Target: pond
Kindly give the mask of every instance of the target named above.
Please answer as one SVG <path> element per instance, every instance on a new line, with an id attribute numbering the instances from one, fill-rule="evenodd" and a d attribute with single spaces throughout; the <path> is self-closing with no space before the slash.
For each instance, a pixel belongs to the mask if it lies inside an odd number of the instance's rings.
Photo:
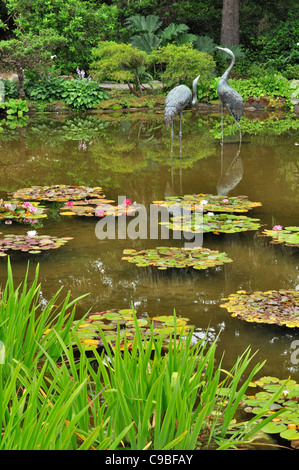
<path id="1" fill-rule="evenodd" d="M 230 165 L 239 149 L 238 130 L 225 125 L 223 147 L 219 136 L 220 116 L 188 112 L 184 113 L 181 148 L 178 135 L 178 123 L 176 119 L 173 149 L 171 154 L 170 131 L 165 129 L 162 112 L 71 115 L 38 115 L 29 118 L 27 125 L 20 128 L 6 127 L 0 135 L 0 197 L 6 200 L 10 192 L 36 185 L 83 185 L 102 188 L 108 199 L 117 200 L 118 196 L 124 196 L 148 208 L 153 201 L 164 200 L 166 196 L 199 193 L 215 194 L 223 192 L 231 196 L 247 195 L 250 201 L 262 202 L 247 214 L 260 219 L 262 228 L 271 228 L 275 225 L 299 225 L 299 183 L 298 136 L 293 128 L 285 129 L 283 118 L 270 124 L 255 117 L 245 118 L 242 142 L 239 157 Z M 30 272 L 33 277 L 36 264 L 40 263 L 40 280 L 42 287 L 41 303 L 46 303 L 60 287 L 65 292 L 71 290 L 73 298 L 88 293 L 87 297 L 79 301 L 77 311 L 78 318 L 89 310 L 94 312 L 114 308 L 130 308 L 133 304 L 139 316 L 173 315 L 174 309 L 179 316 L 187 317 L 196 328 L 195 339 L 203 336 L 208 327 L 211 340 L 221 332 L 218 342 L 218 357 L 225 353 L 224 364 L 228 369 L 249 345 L 259 361 L 267 361 L 261 373 L 283 378 L 292 377 L 299 381 L 299 365 L 291 358 L 293 341 L 299 340 L 298 329 L 251 323 L 233 317 L 221 307 L 222 299 L 239 290 L 251 291 L 266 291 L 274 289 L 288 289 L 299 290 L 298 249 L 271 244 L 269 239 L 260 236 L 261 230 L 241 233 L 223 234 L 205 233 L 202 246 L 226 253 L 234 262 L 202 271 L 160 271 L 148 268 L 141 268 L 122 260 L 124 249 L 141 249 L 159 246 L 182 246 L 185 240 L 116 239 L 99 239 L 96 235 L 97 218 L 60 215 L 58 203 L 49 203 L 47 211 L 48 217 L 37 223 L 35 229 L 40 234 L 74 238 L 57 250 L 34 256 L 16 252 L 10 255 L 16 284 L 21 283 L 30 258 Z M 8 226 L 1 221 L 0 231 L 4 234 L 24 234 L 33 227 L 15 222 Z M 6 282 L 6 258 L 0 258 L 0 286 Z M 283 133 L 276 131 L 279 125 Z"/>

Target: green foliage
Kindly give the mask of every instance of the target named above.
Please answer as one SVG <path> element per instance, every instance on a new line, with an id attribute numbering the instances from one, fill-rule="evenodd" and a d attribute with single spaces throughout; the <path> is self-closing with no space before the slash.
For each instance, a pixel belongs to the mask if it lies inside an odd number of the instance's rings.
<path id="1" fill-rule="evenodd" d="M 62 0 L 56 0 L 49 2 L 45 2 L 42 0 L 25 0 L 21 2 L 17 0 L 9 0 L 6 2 L 9 13 L 14 16 L 17 28 L 16 32 L 21 31 L 28 33 L 39 34 L 40 30 L 51 28 L 55 34 L 65 37 L 66 41 L 56 53 L 57 57 L 56 62 L 65 72 L 69 72 L 74 71 L 77 66 L 81 68 L 88 68 L 90 61 L 90 49 L 97 44 L 99 39 L 113 39 L 117 30 L 118 24 L 118 10 L 117 6 L 104 4 L 99 5 L 93 2 L 87 2 L 79 0 L 70 0 L 66 2 Z"/>
<path id="2" fill-rule="evenodd" d="M 265 74 L 261 74 L 245 79 L 230 79 L 229 81 L 230 85 L 238 91 L 245 102 L 250 97 L 258 97 L 267 96 L 271 99 L 275 99 L 278 97 L 286 98 L 286 106 L 292 107 L 291 97 L 294 92 L 294 88 L 291 87 L 291 82 L 281 75 L 277 74 Z M 197 88 L 198 100 L 206 102 L 218 99 L 217 90 L 219 76 L 207 82 L 199 81 Z"/>
<path id="3" fill-rule="evenodd" d="M 109 97 L 108 93 L 104 90 L 94 81 L 86 79 L 82 80 L 66 80 L 64 84 L 64 90 L 61 94 L 62 99 L 64 100 L 67 105 L 72 107 L 76 109 L 87 109 L 91 108 L 96 104 Z"/>
<path id="4" fill-rule="evenodd" d="M 215 63 L 212 57 L 193 48 L 191 44 L 179 46 L 171 44 L 164 47 L 160 47 L 157 51 L 154 51 L 149 55 L 147 60 L 150 65 L 155 66 L 160 65 L 161 69 L 162 79 L 167 85 L 172 86 L 178 83 L 185 83 L 190 84 L 198 74 L 201 76 L 200 81 L 204 81 L 211 77 L 215 71 Z"/>
<path id="5" fill-rule="evenodd" d="M 64 91 L 65 79 L 56 77 L 46 77 L 42 79 L 37 76 L 35 79 L 31 79 L 25 82 L 24 87 L 25 92 L 28 99 L 36 101 L 44 101 L 49 102 L 60 99 L 62 94 Z"/>
<path id="6" fill-rule="evenodd" d="M 35 101 L 50 102 L 58 100 L 62 100 L 70 107 L 78 110 L 91 108 L 96 104 L 109 97 L 108 93 L 100 87 L 95 81 L 88 78 L 74 79 L 67 79 L 59 77 L 47 77 L 43 79 L 32 79 L 25 82 L 24 87 L 27 97 L 31 100 Z"/>
<path id="7" fill-rule="evenodd" d="M 9 115 L 17 115 L 17 117 L 23 117 L 24 112 L 28 112 L 28 110 L 29 110 L 27 106 L 26 101 L 19 99 L 14 99 L 12 98 L 2 104 L 0 104 L 0 109 L 5 109 L 6 113 Z"/>
<path id="8" fill-rule="evenodd" d="M 258 55 L 258 61 L 267 66 L 274 66 L 277 70 L 284 71 L 286 65 L 298 65 L 299 57 L 298 39 L 299 25 L 298 15 L 290 15 L 286 21 L 279 21 L 270 29 L 260 36 L 257 41 Z"/>
<path id="9" fill-rule="evenodd" d="M 137 49 L 130 44 L 118 44 L 114 42 L 104 42 L 99 43 L 97 48 L 92 48 L 92 56 L 94 60 L 91 66 L 91 72 L 93 76 L 99 80 L 111 80 L 119 82 L 135 82 L 136 87 L 138 90 L 139 76 L 139 69 L 143 67 L 145 63 L 146 53 Z"/>
<path id="10" fill-rule="evenodd" d="M 211 37 L 207 36 L 197 36 L 196 40 L 194 41 L 194 45 L 199 51 L 204 52 L 208 54 L 212 55 L 215 53 L 215 49 L 216 45 L 214 41 Z"/>
<path id="11" fill-rule="evenodd" d="M 17 38 L 4 41 L 0 41 L 0 58 L 2 63 L 11 69 L 19 66 L 23 69 L 32 70 L 38 72 L 44 71 L 51 63 L 51 56 L 55 51 L 59 47 L 66 41 L 62 36 L 57 35 L 55 31 L 50 29 L 46 30 L 41 30 L 38 35 L 33 33 L 23 34 L 19 33 Z"/>
<path id="12" fill-rule="evenodd" d="M 5 99 L 16 98 L 18 98 L 18 83 L 15 81 L 7 80 L 3 80 L 4 83 Z"/>
<path id="13" fill-rule="evenodd" d="M 157 15 L 148 15 L 147 17 L 140 15 L 134 15 L 126 20 L 126 25 L 130 31 L 134 32 L 134 33 L 138 32 L 153 33 L 157 31 L 161 25 L 162 23 Z"/>
<path id="14" fill-rule="evenodd" d="M 159 29 L 162 23 L 157 15 L 150 15 L 146 16 L 136 15 L 125 20 L 129 30 L 133 34 L 130 39 L 132 44 L 139 49 L 144 51 L 149 54 L 160 46 L 164 46 L 170 43 L 174 43 L 178 45 L 192 43 L 196 38 L 196 36 L 188 33 L 189 27 L 184 24 L 178 24 L 171 23 L 164 29 Z"/>

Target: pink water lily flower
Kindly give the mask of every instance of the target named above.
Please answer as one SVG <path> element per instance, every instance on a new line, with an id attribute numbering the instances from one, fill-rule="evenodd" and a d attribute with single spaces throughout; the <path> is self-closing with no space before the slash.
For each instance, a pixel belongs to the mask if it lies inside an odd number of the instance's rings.
<path id="1" fill-rule="evenodd" d="M 282 230 L 282 226 L 281 225 L 277 225 L 273 227 L 273 230 Z"/>
<path id="2" fill-rule="evenodd" d="M 97 211 L 96 215 L 99 217 L 104 217 L 105 215 L 105 211 L 101 210 L 99 211 Z"/>
<path id="3" fill-rule="evenodd" d="M 132 201 L 129 199 L 125 199 L 124 203 L 126 204 L 124 205 L 128 205 L 132 204 Z"/>
<path id="4" fill-rule="evenodd" d="M 228 199 L 223 199 L 223 202 L 226 203 L 228 202 Z"/>
<path id="5" fill-rule="evenodd" d="M 32 207 L 29 208 L 29 210 L 32 214 L 33 213 L 37 211 L 37 208 L 32 206 Z"/>
<path id="6" fill-rule="evenodd" d="M 31 203 L 29 202 L 25 202 L 23 203 L 24 207 L 30 207 L 31 205 Z"/>
<path id="7" fill-rule="evenodd" d="M 12 224 L 12 221 L 11 220 L 7 220 L 6 219 L 5 224 L 8 225 Z"/>
<path id="8" fill-rule="evenodd" d="M 71 206 L 73 206 L 74 202 L 72 201 L 68 201 L 66 204 L 66 205 Z"/>

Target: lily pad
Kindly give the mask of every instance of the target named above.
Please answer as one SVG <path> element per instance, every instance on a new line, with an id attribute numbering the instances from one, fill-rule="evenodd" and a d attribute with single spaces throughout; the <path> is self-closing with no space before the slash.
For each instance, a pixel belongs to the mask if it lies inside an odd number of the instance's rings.
<path id="1" fill-rule="evenodd" d="M 253 387 L 257 387 L 258 391 L 255 395 L 248 395 L 243 399 L 244 410 L 249 413 L 258 414 L 266 407 L 264 418 L 270 416 L 278 410 L 284 411 L 263 427 L 264 433 L 278 434 L 283 438 L 291 441 L 299 439 L 299 384 L 291 379 L 279 379 L 275 377 L 263 377 L 251 384 Z M 274 394 L 278 394 L 274 401 L 267 410 L 267 404 Z"/>
<path id="2" fill-rule="evenodd" d="M 299 226 L 289 226 L 284 229 L 280 226 L 276 226 L 271 230 L 264 230 L 261 236 L 273 237 L 272 238 L 271 244 L 279 244 L 283 243 L 287 246 L 294 247 L 299 247 Z"/>
<path id="3" fill-rule="evenodd" d="M 57 185 L 51 186 L 33 186 L 29 188 L 24 188 L 17 191 L 13 193 L 13 197 L 17 199 L 28 200 L 36 200 L 55 201 L 60 202 L 72 200 L 82 200 L 88 198 L 100 198 L 104 197 L 102 194 L 102 188 L 98 187 L 77 186 Z"/>
<path id="4" fill-rule="evenodd" d="M 167 197 L 165 201 L 153 201 L 153 203 L 159 206 L 170 208 L 173 206 L 178 207 L 182 209 L 191 211 L 195 210 L 195 206 L 199 206 L 204 212 L 210 211 L 217 212 L 246 212 L 251 209 L 263 205 L 259 202 L 252 202 L 248 200 L 247 196 L 228 197 L 224 196 L 200 193 L 202 194 L 185 195 L 181 196 Z"/>
<path id="5" fill-rule="evenodd" d="M 24 222 L 30 222 L 35 219 L 44 218 L 48 216 L 44 213 L 44 208 L 36 202 L 33 203 L 29 202 L 9 201 L 5 201 L 1 199 L 0 202 L 0 220 L 4 220 L 7 224 L 14 220 Z"/>
<path id="6" fill-rule="evenodd" d="M 231 316 L 240 318 L 248 322 L 272 324 L 289 327 L 290 328 L 299 327 L 299 291 L 289 290 L 280 290 L 278 291 L 273 290 L 264 292 L 257 291 L 250 294 L 245 291 L 239 291 L 235 294 L 231 294 L 227 299 L 221 299 L 228 301 L 220 306 L 227 309 Z"/>
<path id="7" fill-rule="evenodd" d="M 86 316 L 82 325 L 79 320 L 73 323 L 80 341 L 84 344 L 87 351 L 95 348 L 103 348 L 104 344 L 101 333 L 109 345 L 114 349 L 119 327 L 120 338 L 123 342 L 123 347 L 127 346 L 129 349 L 132 347 L 136 331 L 136 322 L 145 339 L 152 328 L 154 335 L 158 337 L 162 334 L 165 341 L 168 341 L 170 336 L 176 332 L 177 335 L 182 334 L 190 330 L 191 326 L 187 325 L 189 318 L 182 318 L 171 316 L 164 316 L 151 318 L 137 318 L 132 309 L 113 309 L 105 311 L 90 313 Z"/>
<path id="8" fill-rule="evenodd" d="M 192 268 L 198 270 L 205 269 L 233 261 L 226 255 L 226 253 L 208 249 L 203 247 L 193 248 L 163 247 L 159 247 L 155 249 L 148 249 L 139 251 L 133 250 L 124 250 L 122 253 L 126 255 L 122 259 L 141 267 L 153 266 L 160 270 L 165 270 L 171 268 Z"/>
<path id="9" fill-rule="evenodd" d="M 45 235 L 37 236 L 39 235 L 31 235 L 29 231 L 26 235 L 12 235 L 14 234 L 5 235 L 4 238 L 0 239 L 0 257 L 7 256 L 6 252 L 10 250 L 17 251 L 25 252 L 31 254 L 38 254 L 44 251 L 56 249 L 62 246 L 72 239 L 72 237 L 61 237 L 61 238 Z"/>
<path id="10" fill-rule="evenodd" d="M 175 231 L 182 231 L 196 233 L 212 232 L 216 234 L 223 233 L 234 233 L 247 231 L 258 230 L 260 226 L 260 220 L 256 218 L 251 218 L 246 216 L 221 213 L 221 214 L 208 213 L 204 214 L 202 218 L 194 213 L 189 213 L 184 215 L 172 217 L 170 221 L 159 223 Z"/>

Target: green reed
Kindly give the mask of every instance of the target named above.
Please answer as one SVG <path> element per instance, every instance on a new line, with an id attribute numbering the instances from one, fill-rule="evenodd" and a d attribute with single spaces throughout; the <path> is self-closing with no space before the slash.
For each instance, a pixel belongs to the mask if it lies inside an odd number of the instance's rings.
<path id="1" fill-rule="evenodd" d="M 208 335 L 193 344 L 193 330 L 184 335 L 178 334 L 175 323 L 173 338 L 163 334 L 157 336 L 152 328 L 145 336 L 139 326 L 134 312 L 136 332 L 133 344 L 123 343 L 119 333 L 115 348 L 110 346 L 102 334 L 104 348 L 102 352 L 95 350 L 92 357 L 86 352 L 77 332 L 80 322 L 73 327 L 76 303 L 80 298 L 71 301 L 69 293 L 60 301 L 61 289 L 41 308 L 39 302 L 42 287 L 38 284 L 38 266 L 33 281 L 29 282 L 28 269 L 23 284 L 15 288 L 10 262 L 8 258 L 7 269 L 7 282 L 0 296 L 0 416 L 1 423 L 0 450 L 37 450 L 94 449 L 98 450 L 124 448 L 138 450 L 147 449 L 162 450 L 173 449 L 190 450 L 203 447 L 224 449 L 244 442 L 268 421 L 259 421 L 265 410 L 248 422 L 238 427 L 232 427 L 232 421 L 248 385 L 264 364 L 256 364 L 248 374 L 248 369 L 253 357 L 248 348 L 229 372 L 222 369 L 222 359 L 219 364 L 215 359 L 217 340 L 209 341 Z M 164 344 L 167 337 L 169 341 L 167 351 Z"/>

